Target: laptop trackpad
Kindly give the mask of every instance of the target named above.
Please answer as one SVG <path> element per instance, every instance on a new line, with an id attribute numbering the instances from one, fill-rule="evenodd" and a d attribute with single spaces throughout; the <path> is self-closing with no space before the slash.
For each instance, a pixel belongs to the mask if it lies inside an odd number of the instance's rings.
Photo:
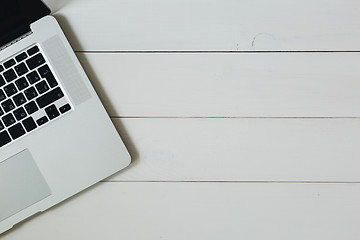
<path id="1" fill-rule="evenodd" d="M 31 155 L 29 150 L 25 150 L 17 154 L 0 163 L 0 222 L 5 219 L 15 214 L 41 200 L 51 195 L 51 191 Z"/>

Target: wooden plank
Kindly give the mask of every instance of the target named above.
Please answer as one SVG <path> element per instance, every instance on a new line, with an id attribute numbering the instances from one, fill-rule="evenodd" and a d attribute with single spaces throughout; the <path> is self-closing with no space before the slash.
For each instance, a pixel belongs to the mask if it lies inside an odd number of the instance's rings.
<path id="1" fill-rule="evenodd" d="M 360 69 L 357 65 L 360 61 L 360 53 L 276 53 L 193 54 L 91 54 L 87 53 L 78 56 L 106 107 L 110 115 L 126 117 L 360 117 L 359 103 L 360 99 Z"/>
<path id="2" fill-rule="evenodd" d="M 128 169 L 112 177 L 109 181 L 334 181 L 345 182 L 360 181 L 359 168 L 360 151 L 359 147 L 360 137 L 360 119 L 259 119 L 117 119 L 113 120 L 133 158 L 133 162 Z"/>
<path id="3" fill-rule="evenodd" d="M 224 1 L 206 0 L 82 0 L 63 1 L 44 0 L 51 6 L 70 40 L 75 50 L 109 51 L 156 50 L 202 50 L 207 51 L 217 50 L 228 51 L 247 50 L 251 51 L 255 50 L 360 50 L 360 32 L 359 28 L 360 16 L 358 12 L 360 5 L 359 0 L 307 0 L 299 1 L 277 0 L 228 0 Z"/>
<path id="4" fill-rule="evenodd" d="M 146 240 L 165 239 L 181 240 L 185 239 L 194 240 L 204 239 L 211 240 L 226 239 L 231 240 L 246 239 L 250 240 L 269 239 L 286 240 L 321 239 L 336 240 L 340 239 L 355 240 L 359 239 L 360 233 L 358 226 L 360 219 L 360 186 L 356 184 L 260 184 L 206 183 L 104 183 L 37 217 L 4 235 L 4 239 L 9 240 L 25 239 L 30 240 L 46 239 L 59 240 L 76 240 L 80 239 L 95 240 L 101 239 L 112 240 L 124 239 L 131 240 L 148 239 Z"/>

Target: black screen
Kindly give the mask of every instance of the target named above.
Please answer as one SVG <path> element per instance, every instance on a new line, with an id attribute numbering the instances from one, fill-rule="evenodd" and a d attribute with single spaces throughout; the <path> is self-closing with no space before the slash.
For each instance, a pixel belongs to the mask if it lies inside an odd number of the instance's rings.
<path id="1" fill-rule="evenodd" d="M 41 0 L 0 0 L 0 46 L 5 44 L 20 36 L 30 30 L 29 25 L 35 21 L 51 13 L 50 11 Z"/>

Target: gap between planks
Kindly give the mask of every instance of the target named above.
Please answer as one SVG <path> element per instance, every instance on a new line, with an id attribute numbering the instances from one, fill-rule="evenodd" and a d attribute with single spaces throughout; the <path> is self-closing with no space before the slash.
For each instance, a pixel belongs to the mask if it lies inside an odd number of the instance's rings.
<path id="1" fill-rule="evenodd" d="M 132 181 L 110 180 L 103 180 L 99 182 L 106 183 L 224 183 L 245 184 L 360 184 L 360 182 L 352 181 L 240 181 L 232 181 L 234 180 L 228 181 L 227 180 L 221 181 L 209 181 L 203 180 L 193 181 L 195 180 L 187 181 L 156 181 L 152 180 L 146 181 L 148 180 L 140 181 Z"/>
<path id="2" fill-rule="evenodd" d="M 125 117 L 119 116 L 110 116 L 111 119 L 360 119 L 360 117 L 245 117 L 247 116 L 241 117 L 212 117 L 210 116 L 205 117 L 177 116 L 128 116 L 123 116 Z"/>
<path id="3" fill-rule="evenodd" d="M 236 53 L 240 53 L 238 54 L 245 53 L 262 54 L 266 53 L 270 54 L 277 53 L 360 53 L 360 51 L 354 50 L 336 50 L 332 51 L 328 50 L 317 50 L 319 51 L 311 50 L 292 50 L 266 51 L 262 50 L 256 51 L 249 51 L 229 50 L 225 51 L 219 50 L 213 50 L 207 51 L 199 50 L 201 51 L 193 50 L 165 50 L 161 51 L 149 50 L 144 50 L 140 51 L 130 50 L 123 51 L 119 50 L 108 51 L 94 50 L 76 50 L 75 53 L 82 53 L 103 54 L 110 54 L 131 53 L 154 53 L 163 54 L 172 53 L 176 54 L 197 53 L 210 53 L 208 54 L 217 53 L 227 53 L 231 54 Z"/>

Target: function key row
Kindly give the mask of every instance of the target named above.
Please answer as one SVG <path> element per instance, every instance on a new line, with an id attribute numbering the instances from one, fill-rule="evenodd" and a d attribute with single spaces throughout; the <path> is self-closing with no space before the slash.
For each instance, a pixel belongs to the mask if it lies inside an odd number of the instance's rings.
<path id="1" fill-rule="evenodd" d="M 38 46 L 35 45 L 35 46 L 27 50 L 28 55 L 31 56 L 40 51 L 38 47 Z"/>
<path id="2" fill-rule="evenodd" d="M 16 59 L 12 58 L 8 60 L 2 65 L 0 63 L 0 73 L 4 71 L 6 69 L 8 69 L 15 65 L 17 63 L 19 63 L 23 61 L 29 57 L 40 51 L 39 47 L 38 46 L 34 46 L 25 52 L 23 52 L 14 57 Z M 30 60 L 30 62 L 31 66 L 36 65 L 36 60 L 38 63 L 40 58 L 41 61 L 40 62 L 43 62 L 41 58 L 38 55 L 37 57 L 33 57 L 31 62 Z M 17 70 L 15 66 L 15 70 L 18 72 L 19 76 L 23 74 L 24 71 L 26 71 L 24 67 L 26 65 L 24 64 L 25 65 L 20 65 L 20 68 Z M 12 75 L 13 77 L 13 72 L 10 72 L 10 78 L 9 78 L 10 80 Z"/>
<path id="3" fill-rule="evenodd" d="M 12 58 L 8 60 L 2 65 L 0 63 L 0 73 L 4 71 L 6 69 L 8 69 L 15 65 L 17 63 L 19 63 L 31 56 L 35 54 L 40 51 L 38 47 L 39 46 L 34 46 L 26 51 L 19 54 L 13 58 Z"/>
<path id="4" fill-rule="evenodd" d="M 4 63 L 4 67 L 7 69 L 15 65 L 16 63 L 17 62 L 13 59 L 11 59 L 9 60 Z"/>
<path id="5" fill-rule="evenodd" d="M 20 62 L 26 59 L 28 56 L 26 53 L 27 52 L 24 52 L 15 57 L 16 61 L 19 62 Z"/>

